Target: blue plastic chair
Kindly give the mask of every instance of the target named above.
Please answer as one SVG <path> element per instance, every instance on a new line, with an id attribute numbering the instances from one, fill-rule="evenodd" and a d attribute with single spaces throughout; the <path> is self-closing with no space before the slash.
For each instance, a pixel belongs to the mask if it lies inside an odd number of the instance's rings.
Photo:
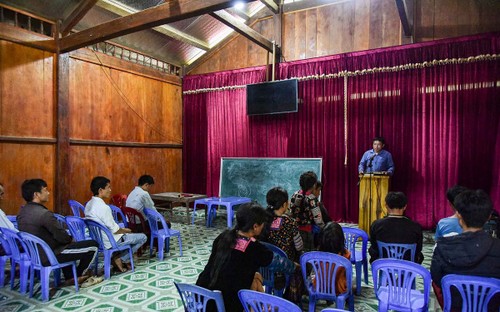
<path id="1" fill-rule="evenodd" d="M 345 244 L 346 248 L 350 251 L 351 255 L 351 263 L 355 265 L 356 275 L 356 294 L 360 296 L 361 290 L 361 268 L 363 268 L 364 278 L 365 284 L 368 284 L 368 263 L 367 252 L 368 234 L 364 231 L 358 228 L 342 227 L 344 233 L 345 239 Z M 361 242 L 361 250 L 357 250 L 356 246 L 358 242 Z"/>
<path id="2" fill-rule="evenodd" d="M 77 241 L 81 241 L 91 239 L 90 235 L 87 232 L 87 227 L 84 219 L 81 218 L 76 216 L 66 216 L 65 218 L 68 229 L 72 237 Z"/>
<path id="3" fill-rule="evenodd" d="M 74 216 L 83 217 L 85 217 L 85 208 L 82 204 L 75 200 L 69 200 L 68 202 L 72 211 Z"/>
<path id="4" fill-rule="evenodd" d="M 238 294 L 240 300 L 244 308 L 245 312 L 270 312 L 268 311 L 277 312 L 301 312 L 301 308 L 289 301 L 269 294 L 245 289 L 239 291 Z"/>
<path id="5" fill-rule="evenodd" d="M 54 281 L 57 287 L 59 283 L 60 275 L 60 268 L 67 266 L 71 266 L 72 268 L 76 293 L 79 290 L 77 273 L 76 268 L 76 261 L 74 261 L 59 263 L 50 247 L 41 239 L 31 234 L 24 232 L 19 232 L 19 235 L 27 248 L 27 253 L 29 254 L 30 262 L 30 297 L 33 297 L 34 281 L 34 276 L 35 270 L 40 271 L 40 280 L 42 292 L 42 301 L 47 301 L 49 298 L 49 277 L 52 270 L 54 270 Z M 48 263 L 44 265 L 40 256 L 40 251 L 43 251 L 47 257 Z"/>
<path id="6" fill-rule="evenodd" d="M 354 311 L 354 297 L 352 291 L 352 263 L 344 257 L 336 254 L 326 252 L 314 251 L 305 253 L 301 256 L 300 261 L 303 279 L 306 287 L 309 293 L 309 312 L 315 312 L 316 300 L 327 300 L 336 301 L 336 308 L 344 308 L 346 299 L 348 302 L 350 311 Z M 347 288 L 346 292 L 336 295 L 336 275 L 340 267 L 344 267 L 346 275 Z M 307 271 L 309 266 L 312 270 L 311 274 L 315 275 L 315 286 L 308 280 Z"/>
<path id="7" fill-rule="evenodd" d="M 110 204 L 109 206 L 111 209 L 112 214 L 114 219 L 119 226 L 123 228 L 123 227 L 128 228 L 128 223 L 126 218 L 122 210 L 118 207 L 114 205 Z"/>
<path id="8" fill-rule="evenodd" d="M 174 283 L 180 295 L 180 296 L 186 312 L 202 312 L 207 310 L 207 304 L 210 300 L 214 300 L 217 308 L 217 312 L 225 312 L 224 302 L 221 291 L 216 290 L 212 291 L 196 285 L 192 285 L 183 283 Z"/>
<path id="9" fill-rule="evenodd" d="M 9 229 L 5 228 L 1 228 L 1 232 L 3 233 L 5 240 L 8 245 L 8 249 L 10 253 L 11 266 L 10 285 L 11 289 L 14 289 L 15 271 L 16 266 L 19 265 L 20 279 L 20 293 L 25 294 L 27 290 L 28 277 L 30 266 L 30 261 L 29 256 L 26 252 L 26 247 L 16 231 Z M 20 245 L 23 249 L 19 249 Z"/>
<path id="10" fill-rule="evenodd" d="M 500 293 L 500 279 L 484 277 L 450 274 L 444 277 L 441 281 L 444 306 L 443 311 L 447 312 L 451 311 L 452 298 L 451 291 L 452 287 L 456 288 L 460 294 L 462 301 L 462 311 L 477 312 L 488 311 L 488 304 L 495 294 Z M 456 301 L 458 298 L 454 298 Z"/>
<path id="11" fill-rule="evenodd" d="M 2 233 L 0 233 L 0 245 L 3 249 L 5 253 L 5 255 L 0 256 L 0 287 L 4 287 L 5 281 L 5 268 L 7 261 L 11 259 L 11 253 L 9 245 L 6 239 Z M 11 275 L 13 275 L 12 272 Z"/>
<path id="12" fill-rule="evenodd" d="M 7 219 L 12 222 L 14 226 L 17 230 L 18 226 L 17 221 L 17 216 L 15 215 L 7 215 Z"/>
<path id="13" fill-rule="evenodd" d="M 411 261 L 414 262 L 415 260 L 416 247 L 416 243 L 409 244 L 386 243 L 379 241 L 377 241 L 379 256 L 379 258 L 388 258 L 404 260 L 405 255 L 409 252 Z"/>
<path id="14" fill-rule="evenodd" d="M 276 272 L 272 269 L 267 268 L 269 267 L 260 267 L 259 270 L 263 278 L 263 284 L 265 287 L 265 293 L 272 294 L 279 297 L 283 297 L 284 291 L 289 284 L 290 275 L 285 275 L 285 283 L 284 288 L 280 289 L 274 289 L 275 277 Z M 260 243 L 264 245 L 274 253 L 279 255 L 282 257 L 288 258 L 286 253 L 278 247 L 272 244 L 264 242 Z"/>
<path id="15" fill-rule="evenodd" d="M 168 245 L 170 237 L 178 237 L 178 242 L 179 246 L 180 256 L 182 256 L 182 242 L 180 234 L 180 231 L 171 229 L 169 229 L 163 216 L 158 212 L 150 208 L 145 208 L 144 212 L 148 220 L 151 232 L 150 245 L 150 256 L 152 256 L 154 238 L 157 238 L 158 246 L 158 258 L 161 262 L 164 258 L 164 247 L 167 242 L 167 252 L 169 245 Z M 163 228 L 161 229 L 158 228 L 158 222 L 161 222 Z"/>
<path id="16" fill-rule="evenodd" d="M 375 294 L 379 302 L 379 311 L 387 311 L 390 309 L 401 311 L 428 311 L 428 305 L 431 282 L 430 272 L 422 266 L 410 261 L 389 258 L 387 259 L 378 259 L 371 264 Z M 414 289 L 417 279 L 423 280 L 423 290 Z"/>
<path id="17" fill-rule="evenodd" d="M 91 236 L 98 244 L 98 251 L 104 254 L 104 273 L 105 279 L 109 279 L 111 274 L 111 260 L 113 252 L 119 252 L 128 250 L 130 258 L 131 263 L 132 271 L 134 271 L 134 266 L 132 249 L 130 245 L 118 245 L 109 229 L 103 225 L 97 222 L 90 220 L 85 220 Z M 111 248 L 107 249 L 104 244 L 104 236 L 108 239 L 111 245 Z M 96 258 L 95 269 L 95 273 L 97 274 L 98 265 L 97 256 Z"/>

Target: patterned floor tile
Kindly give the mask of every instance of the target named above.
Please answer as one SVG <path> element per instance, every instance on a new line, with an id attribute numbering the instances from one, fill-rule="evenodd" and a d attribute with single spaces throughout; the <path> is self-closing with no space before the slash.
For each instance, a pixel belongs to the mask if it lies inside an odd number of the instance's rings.
<path id="1" fill-rule="evenodd" d="M 36 284 L 34 298 L 19 294 L 18 287 L 11 291 L 9 285 L 0 289 L 0 311 L 60 312 L 69 311 L 112 312 L 159 311 L 180 312 L 184 311 L 180 298 L 173 282 L 194 283 L 206 264 L 208 260 L 214 238 L 226 228 L 227 218 L 223 213 L 219 213 L 214 223 L 215 227 L 205 228 L 204 210 L 200 210 L 197 214 L 194 225 L 184 223 L 186 219 L 184 208 L 174 209 L 172 217 L 169 212 L 165 215 L 172 221 L 173 228 L 181 231 L 183 256 L 180 256 L 177 240 L 172 240 L 170 251 L 166 253 L 163 261 L 159 261 L 157 257 L 149 258 L 148 251 L 140 258 L 141 266 L 137 266 L 135 271 L 111 276 L 111 278 L 97 285 L 83 289 L 76 293 L 74 287 L 66 287 L 58 289 L 48 303 L 42 303 L 39 284 Z M 370 267 L 369 269 L 369 285 L 362 283 L 361 296 L 355 296 L 355 311 L 377 312 L 377 301 L 374 295 Z M 424 251 L 425 259 L 423 265 L 429 269 L 434 244 L 431 233 L 426 233 L 424 241 Z M 317 305 L 316 312 L 328 306 L 324 300 Z M 435 301 L 431 301 L 430 311 L 441 311 L 436 306 Z M 303 310 L 307 312 L 308 304 L 307 299 L 303 303 Z M 433 300 L 435 295 L 431 292 Z"/>

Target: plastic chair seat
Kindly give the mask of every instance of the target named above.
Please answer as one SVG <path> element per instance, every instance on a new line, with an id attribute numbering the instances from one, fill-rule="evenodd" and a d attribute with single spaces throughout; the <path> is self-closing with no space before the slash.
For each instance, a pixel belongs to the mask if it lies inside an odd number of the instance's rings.
<path id="1" fill-rule="evenodd" d="M 243 289 L 238 292 L 238 296 L 244 308 L 245 312 L 270 312 L 272 311 L 301 312 L 301 308 L 289 301 L 272 295 L 255 291 Z"/>
<path id="2" fill-rule="evenodd" d="M 206 311 L 208 301 L 211 300 L 215 301 L 217 312 L 225 312 L 225 308 L 223 299 L 221 291 L 216 290 L 212 291 L 196 285 L 192 285 L 183 283 L 174 283 L 177 289 L 181 298 L 185 311 L 192 312 L 202 312 Z"/>
<path id="3" fill-rule="evenodd" d="M 30 260 L 23 243 L 17 232 L 10 229 L 1 228 L 1 232 L 4 234 L 5 243 L 8 245 L 4 248 L 9 255 L 10 256 L 3 256 L 11 261 L 10 287 L 12 291 L 14 287 L 15 274 L 14 274 L 16 266 L 19 265 L 20 273 L 19 275 L 20 279 L 20 293 L 25 294 L 27 290 L 29 269 L 30 269 Z M 1 285 L 4 286 L 4 281 L 5 280 L 1 279 Z M 19 249 L 19 246 L 22 246 L 23 250 Z M 2 243 L 3 247 L 5 245 Z"/>
<path id="4" fill-rule="evenodd" d="M 156 238 L 158 243 L 158 258 L 161 262 L 164 258 L 164 247 L 166 244 L 166 251 L 170 250 L 169 249 L 169 241 L 170 237 L 177 237 L 179 246 L 180 256 L 182 256 L 182 242 L 181 238 L 180 231 L 171 229 L 169 229 L 163 216 L 158 212 L 150 208 L 145 208 L 144 211 L 148 220 L 151 231 L 150 248 L 150 257 L 152 254 L 154 238 Z M 158 222 L 162 224 L 162 229 L 158 229 Z"/>
<path id="5" fill-rule="evenodd" d="M 263 286 L 265 286 L 265 293 L 272 294 L 279 297 L 283 297 L 284 291 L 289 284 L 290 279 L 290 275 L 285 275 L 285 283 L 284 288 L 280 289 L 274 289 L 275 283 L 275 274 L 274 270 L 271 270 L 266 267 L 259 267 L 259 271 L 263 277 Z M 288 258 L 286 253 L 278 247 L 272 244 L 264 242 L 260 243 L 264 245 L 269 249 L 273 251 L 273 253 L 280 255 L 281 257 Z"/>
<path id="6" fill-rule="evenodd" d="M 411 310 L 417 311 L 427 304 L 425 304 L 425 297 L 423 293 L 417 290 L 410 290 L 410 302 L 408 306 Z M 388 302 L 389 300 L 389 291 L 388 287 L 383 286 L 381 287 L 380 287 L 376 295 L 379 300 L 384 302 Z"/>
<path id="7" fill-rule="evenodd" d="M 198 205 L 203 205 L 207 206 L 206 208 L 206 212 L 208 213 L 208 205 L 210 201 L 219 199 L 216 197 L 210 197 L 208 198 L 204 198 L 195 200 L 194 202 L 192 216 L 191 224 L 194 224 L 196 215 L 196 210 Z M 205 216 L 206 222 L 206 226 L 209 227 L 209 219 L 208 214 L 206 214 Z"/>
<path id="8" fill-rule="evenodd" d="M 54 271 L 54 282 L 57 286 L 59 284 L 60 274 L 60 269 L 67 266 L 71 266 L 72 269 L 75 287 L 75 291 L 78 292 L 79 288 L 76 267 L 76 261 L 74 261 L 59 263 L 53 252 L 45 241 L 31 234 L 23 232 L 19 232 L 19 235 L 23 241 L 30 259 L 30 298 L 33 297 L 34 281 L 35 270 L 40 271 L 40 279 L 42 294 L 42 301 L 47 301 L 49 298 L 49 277 L 51 272 Z M 40 256 L 40 251 L 43 250 L 47 258 L 49 265 L 44 265 L 44 263 Z"/>
<path id="9" fill-rule="evenodd" d="M 361 294 L 361 269 L 363 269 L 364 276 L 364 280 L 365 284 L 368 284 L 368 261 L 367 254 L 368 234 L 361 229 L 346 227 L 342 227 L 345 237 L 345 245 L 347 249 L 351 252 L 351 263 L 355 265 L 356 277 L 356 294 L 359 295 Z M 361 238 L 361 250 L 356 250 L 356 246 Z"/>
<path id="10" fill-rule="evenodd" d="M 97 222 L 90 220 L 85 220 L 91 236 L 98 244 L 98 251 L 104 254 L 104 273 L 105 279 L 109 279 L 111 274 L 111 259 L 114 252 L 128 251 L 131 263 L 132 271 L 134 271 L 134 266 L 132 249 L 130 245 L 126 244 L 122 245 L 118 245 L 115 240 L 111 232 L 104 226 Z M 105 234 L 106 235 L 111 245 L 111 248 L 107 249 L 104 244 L 103 238 Z M 95 272 L 97 275 L 98 263 L 98 257 L 96 257 L 95 266 Z"/>

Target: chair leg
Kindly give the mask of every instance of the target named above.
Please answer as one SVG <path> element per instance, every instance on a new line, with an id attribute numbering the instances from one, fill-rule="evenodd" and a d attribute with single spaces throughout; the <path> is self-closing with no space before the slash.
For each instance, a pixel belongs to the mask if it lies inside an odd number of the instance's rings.
<path id="1" fill-rule="evenodd" d="M 104 264 L 104 278 L 107 279 L 105 280 L 110 279 L 111 271 L 111 267 L 112 253 L 106 252 L 104 252 L 104 260 L 103 258 Z M 96 273 L 97 271 L 97 264 L 96 266 Z"/>
<path id="2" fill-rule="evenodd" d="M 135 270 L 134 265 L 134 260 L 133 255 L 132 248 L 129 248 L 129 253 L 130 261 L 132 272 L 136 271 Z"/>
<path id="3" fill-rule="evenodd" d="M 369 284 L 368 279 L 368 262 L 366 258 L 363 262 L 364 280 L 365 284 L 367 285 Z"/>
<path id="4" fill-rule="evenodd" d="M 150 246 L 149 257 L 151 258 L 153 250 L 154 243 L 154 239 L 153 235 L 151 235 L 150 242 Z"/>
<path id="5" fill-rule="evenodd" d="M 40 272 L 40 280 L 42 295 L 42 301 L 44 302 L 48 301 L 49 297 L 49 279 L 50 271 L 52 271 L 48 268 L 42 268 L 42 270 Z"/>
<path id="6" fill-rule="evenodd" d="M 361 268 L 362 264 L 361 262 L 357 262 L 355 263 L 356 275 L 356 295 L 360 295 L 361 293 L 361 281 L 362 275 Z"/>
<path id="7" fill-rule="evenodd" d="M 34 268 L 30 266 L 30 280 L 29 297 L 32 298 L 33 296 L 34 280 L 35 272 Z"/>
<path id="8" fill-rule="evenodd" d="M 20 266 L 20 290 L 21 294 L 26 294 L 27 290 L 28 277 L 29 265 L 28 263 L 21 263 Z"/>
<path id="9" fill-rule="evenodd" d="M 12 291 L 14 288 L 15 272 L 16 264 L 17 266 L 16 262 L 15 262 L 11 260 L 11 265 L 10 282 L 10 287 Z M 2 271 L 4 271 L 3 269 Z"/>
<path id="10" fill-rule="evenodd" d="M 307 311 L 311 312 L 315 312 L 316 300 L 315 298 L 311 298 L 311 296 L 309 296 L 309 310 Z"/>
<path id="11" fill-rule="evenodd" d="M 76 265 L 75 262 L 72 266 L 73 275 L 75 287 L 75 290 L 78 294 L 79 288 L 78 281 L 78 277 L 76 269 Z"/>
<path id="12" fill-rule="evenodd" d="M 158 256 L 159 261 L 163 261 L 164 257 L 164 253 L 165 239 L 164 237 L 158 237 Z"/>
<path id="13" fill-rule="evenodd" d="M 183 254 L 182 247 L 182 243 L 181 238 L 179 233 L 178 240 L 179 248 L 180 252 L 180 256 L 184 255 Z"/>

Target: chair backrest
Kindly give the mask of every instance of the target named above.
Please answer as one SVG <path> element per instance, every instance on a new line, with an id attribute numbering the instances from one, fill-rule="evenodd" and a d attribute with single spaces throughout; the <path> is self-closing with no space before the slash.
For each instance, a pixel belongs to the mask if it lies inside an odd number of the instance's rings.
<path id="1" fill-rule="evenodd" d="M 112 204 L 108 205 L 111 209 L 113 217 L 117 224 L 118 223 L 123 223 L 125 227 L 128 227 L 128 224 L 127 219 L 124 214 L 122 210 L 118 207 Z"/>
<path id="2" fill-rule="evenodd" d="M 65 219 L 66 219 L 66 223 L 70 232 L 72 237 L 77 241 L 87 240 L 86 239 L 86 231 L 87 227 L 84 219 L 76 216 L 66 216 Z"/>
<path id="3" fill-rule="evenodd" d="M 447 312 L 451 311 L 452 298 L 451 289 L 452 287 L 457 289 L 462 299 L 462 307 L 466 309 L 465 311 L 473 312 L 488 311 L 488 304 L 489 302 L 495 294 L 500 293 L 500 279 L 484 277 L 449 274 L 444 277 L 441 281 L 444 305 L 443 311 Z M 452 299 L 457 300 L 457 297 Z"/>
<path id="4" fill-rule="evenodd" d="M 47 259 L 50 266 L 55 266 L 59 264 L 59 263 L 49 245 L 44 241 L 36 236 L 29 233 L 23 232 L 19 232 L 18 234 L 24 242 L 24 246 L 26 246 L 29 257 L 32 264 L 36 267 L 48 266 L 44 260 Z M 42 252 L 45 254 L 43 256 Z"/>
<path id="5" fill-rule="evenodd" d="M 5 253 L 4 257 L 5 256 L 10 257 L 12 252 L 11 251 L 9 243 L 6 237 L 3 233 L 4 229 L 7 229 L 5 228 L 0 228 L 0 248 L 1 246 Z M 4 286 L 2 285 L 0 285 L 0 286 Z"/>
<path id="6" fill-rule="evenodd" d="M 289 301 L 276 296 L 260 292 L 249 290 L 240 290 L 238 293 L 239 298 L 246 312 L 266 312 L 270 311 L 275 312 L 301 312 L 301 309 L 295 304 Z"/>
<path id="7" fill-rule="evenodd" d="M 415 261 L 416 243 L 410 244 L 389 243 L 385 243 L 380 241 L 377 241 L 379 256 L 379 258 L 388 258 L 404 260 L 410 260 L 410 258 L 413 263 Z M 407 258 L 409 253 L 409 259 Z"/>
<path id="8" fill-rule="evenodd" d="M 183 283 L 174 283 L 179 293 L 184 306 L 186 312 L 202 312 L 207 310 L 207 304 L 210 300 L 214 300 L 217 308 L 217 312 L 225 312 L 224 302 L 221 291 L 216 290 L 212 291 L 196 285 L 192 285 Z"/>
<path id="9" fill-rule="evenodd" d="M 74 216 L 83 217 L 85 217 L 85 208 L 82 204 L 75 200 L 69 200 L 68 202 L 72 211 Z"/>
<path id="10" fill-rule="evenodd" d="M 16 229 L 18 228 L 17 220 L 17 216 L 15 215 L 7 215 L 7 219 L 13 224 Z"/>
<path id="11" fill-rule="evenodd" d="M 125 194 L 116 194 L 111 197 L 111 204 L 112 204 L 120 208 L 122 208 L 126 207 L 126 201 L 128 196 Z"/>
<path id="12" fill-rule="evenodd" d="M 274 287 L 274 273 L 275 273 L 273 269 L 269 269 L 269 267 L 261 267 L 260 266 L 259 271 L 263 277 L 264 281 L 263 284 L 268 287 Z M 260 243 L 264 245 L 274 253 L 277 254 L 282 257 L 287 258 L 288 258 L 287 254 L 281 249 L 278 247 L 272 244 L 264 242 Z"/>
<path id="13" fill-rule="evenodd" d="M 60 214 L 54 213 L 54 216 L 63 229 L 67 229 L 67 226 L 65 217 Z"/>
<path id="14" fill-rule="evenodd" d="M 136 210 L 132 208 L 128 207 L 123 207 L 122 210 L 123 212 L 126 216 L 128 220 L 128 225 L 131 230 L 135 233 L 139 233 L 141 232 L 146 234 L 150 234 L 150 229 L 147 222 L 144 219 L 143 215 Z M 139 222 L 136 221 L 138 220 L 134 217 L 138 217 L 139 221 Z"/>
<path id="15" fill-rule="evenodd" d="M 104 240 L 105 242 L 104 237 L 107 237 L 111 245 L 111 248 L 114 249 L 118 248 L 117 244 L 112 234 L 109 229 L 105 226 L 97 222 L 91 220 L 85 219 L 85 222 L 89 230 L 91 238 L 96 241 L 99 245 L 99 250 L 103 250 L 108 249 L 105 247 Z"/>
<path id="16" fill-rule="evenodd" d="M 356 247 L 357 243 L 361 240 L 361 250 L 363 255 L 366 255 L 367 249 L 367 245 L 369 238 L 367 233 L 361 229 L 348 227 L 341 227 L 344 233 L 345 239 L 345 247 L 350 251 L 351 255 L 351 261 L 355 262 L 362 259 L 356 259 Z"/>
<path id="17" fill-rule="evenodd" d="M 423 280 L 423 291 L 424 299 L 422 303 L 422 311 L 425 311 L 428 304 L 430 291 L 431 279 L 430 272 L 422 266 L 413 262 L 405 260 L 386 258 L 388 259 L 378 259 L 372 263 L 372 271 L 375 293 L 378 299 L 379 288 L 384 287 L 387 291 L 383 298 L 387 297 L 387 302 L 379 302 L 379 305 L 388 304 L 388 309 L 409 309 L 412 305 L 411 297 L 415 294 L 416 280 L 419 279 Z"/>
<path id="18" fill-rule="evenodd" d="M 163 216 L 157 211 L 153 209 L 149 208 L 144 208 L 144 212 L 148 221 L 150 228 L 151 232 L 158 232 L 158 222 L 161 222 L 163 227 L 167 232 L 168 234 L 169 229 Z M 127 208 L 130 209 L 132 208 Z"/>
<path id="19" fill-rule="evenodd" d="M 6 228 L 1 228 L 1 232 L 2 232 L 6 241 L 7 245 L 6 247 L 2 244 L 7 253 L 11 255 L 14 259 L 22 259 L 22 255 L 24 254 L 24 250 L 26 250 L 26 248 L 22 240 L 16 231 Z M 19 246 L 23 247 L 21 248 L 23 249 L 19 249 Z"/>
<path id="20" fill-rule="evenodd" d="M 315 285 L 306 285 L 312 294 L 323 295 L 336 297 L 336 288 L 335 290 L 337 273 L 341 266 L 345 268 L 347 287 L 346 293 L 352 293 L 352 265 L 350 261 L 344 257 L 333 253 L 317 251 L 305 252 L 300 258 L 303 280 L 306 281 L 308 277 L 307 274 L 307 268 L 309 264 L 312 268 L 311 274 L 314 274 L 315 278 Z"/>

